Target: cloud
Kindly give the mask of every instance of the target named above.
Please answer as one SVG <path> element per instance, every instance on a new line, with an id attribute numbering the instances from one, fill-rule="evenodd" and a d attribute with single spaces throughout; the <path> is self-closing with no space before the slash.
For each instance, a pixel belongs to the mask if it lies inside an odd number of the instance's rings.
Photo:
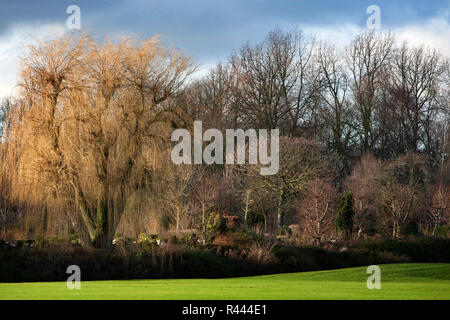
<path id="1" fill-rule="evenodd" d="M 18 78 L 17 75 L 19 67 L 19 59 L 25 52 L 26 46 L 38 40 L 43 40 L 53 38 L 62 35 L 65 31 L 64 25 L 59 24 L 21 24 L 12 27 L 9 32 L 5 32 L 0 38 L 0 76 L 1 80 L 0 85 L 0 97 L 14 95 L 15 91 L 15 86 Z"/>
<path id="2" fill-rule="evenodd" d="M 357 1 L 343 0 L 338 3 L 332 0 L 312 1 L 293 1 L 285 0 L 282 6 L 276 1 L 259 0 L 215 2 L 208 0 L 198 0 L 195 4 L 179 0 L 160 2 L 142 0 L 131 2 L 124 1 L 104 2 L 100 5 L 83 0 L 75 2 L 81 7 L 82 30 L 102 40 L 107 33 L 113 40 L 124 34 L 134 34 L 142 38 L 147 38 L 159 33 L 164 43 L 181 49 L 191 56 L 199 66 L 197 77 L 207 73 L 208 69 L 216 63 L 225 60 L 233 49 L 237 49 L 248 41 L 252 44 L 262 40 L 268 32 L 277 26 L 285 30 L 290 30 L 296 27 L 317 38 L 335 44 L 339 47 L 347 45 L 356 34 L 365 28 L 367 16 L 366 9 L 373 1 L 365 0 Z M 14 93 L 14 86 L 17 80 L 18 60 L 24 52 L 25 46 L 35 39 L 51 38 L 65 32 L 66 7 L 74 1 L 65 0 L 54 2 L 35 2 L 23 5 L 19 2 L 4 2 L 0 4 L 0 24 L 0 97 Z M 437 0 L 426 5 L 417 1 L 395 1 L 376 0 L 381 9 L 383 31 L 392 31 L 400 41 L 407 40 L 413 45 L 424 44 L 438 49 L 446 56 L 450 56 L 450 28 L 449 1 Z"/>
<path id="3" fill-rule="evenodd" d="M 386 25 L 382 24 L 381 32 L 393 32 L 398 44 L 406 40 L 413 45 L 424 45 L 429 47 L 438 49 L 445 56 L 450 57 L 450 10 L 445 10 L 433 17 L 419 21 L 411 22 L 398 26 Z M 342 47 L 349 44 L 355 35 L 366 30 L 365 25 L 359 25 L 351 23 L 342 23 L 323 25 L 300 24 L 290 23 L 286 23 L 281 26 L 287 30 L 292 29 L 296 27 L 308 34 L 315 35 L 318 40 L 325 41 L 340 47 Z"/>
<path id="4" fill-rule="evenodd" d="M 409 24 L 402 27 L 393 30 L 398 40 L 405 40 L 414 45 L 425 45 L 431 48 L 438 48 L 442 54 L 450 58 L 450 28 L 449 11 L 445 11 L 442 15 L 430 19 L 423 24 L 419 25 L 415 24 Z"/>

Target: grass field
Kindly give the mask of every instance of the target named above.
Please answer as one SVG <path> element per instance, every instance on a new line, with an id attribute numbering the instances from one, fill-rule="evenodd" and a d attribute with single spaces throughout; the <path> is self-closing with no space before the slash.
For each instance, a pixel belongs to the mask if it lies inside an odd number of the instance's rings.
<path id="1" fill-rule="evenodd" d="M 291 300 L 302 299 L 441 299 L 450 299 L 450 264 L 400 264 L 380 265 L 381 271 L 381 290 L 368 290 L 366 284 L 368 276 L 366 267 L 362 267 L 325 271 L 308 272 L 239 278 L 219 279 L 159 280 L 93 281 L 81 282 L 81 290 L 68 290 L 65 282 L 29 283 L 0 283 L 0 299 L 162 299 L 166 300 L 175 299 L 192 299 L 196 300 L 217 299 Z"/>

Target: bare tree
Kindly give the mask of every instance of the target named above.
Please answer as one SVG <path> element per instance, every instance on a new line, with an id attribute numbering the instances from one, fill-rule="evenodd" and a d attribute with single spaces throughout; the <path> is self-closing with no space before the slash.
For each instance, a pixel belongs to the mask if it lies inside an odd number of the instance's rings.
<path id="1" fill-rule="evenodd" d="M 300 202 L 298 211 L 300 222 L 306 235 L 317 245 L 322 245 L 325 236 L 329 235 L 333 230 L 334 223 L 336 212 L 336 208 L 339 197 L 336 187 L 323 179 L 317 178 L 309 182 L 305 195 Z"/>
<path id="2" fill-rule="evenodd" d="M 383 166 L 381 161 L 376 159 L 371 153 L 365 153 L 345 181 L 345 186 L 350 190 L 353 197 L 355 214 L 354 219 L 354 223 L 359 235 L 364 234 L 375 233 L 377 228 L 379 212 L 380 210 L 380 201 L 376 200 L 380 198 L 380 181 L 382 180 L 383 170 Z"/>
<path id="3" fill-rule="evenodd" d="M 206 238 L 207 225 L 209 218 L 210 210 L 214 205 L 218 196 L 218 184 L 220 180 L 217 175 L 213 174 L 207 172 L 208 169 L 202 168 L 198 177 L 197 185 L 196 190 L 194 196 L 197 201 L 199 205 L 200 211 L 200 215 L 202 232 L 202 236 L 205 241 Z"/>
<path id="4" fill-rule="evenodd" d="M 204 128 L 215 128 L 220 130 L 224 130 L 228 128 L 235 128 L 238 116 L 236 106 L 233 101 L 232 88 L 234 79 L 229 65 L 220 63 L 213 67 L 205 77 L 193 83 L 190 88 L 191 91 L 190 108 L 196 107 L 196 117 L 202 119 Z"/>
<path id="5" fill-rule="evenodd" d="M 12 107 L 12 103 L 11 99 L 5 98 L 1 101 L 0 106 L 0 142 L 2 138 L 6 133 L 6 131 L 8 123 L 8 118 L 7 120 L 11 107 Z"/>
<path id="6" fill-rule="evenodd" d="M 410 47 L 405 41 L 402 46 L 395 50 L 395 55 L 393 61 L 393 67 L 391 88 L 395 91 L 395 104 L 398 109 L 398 121 L 404 141 L 406 151 L 413 152 L 417 152 L 421 143 L 425 148 L 430 149 L 433 142 L 432 129 L 432 123 L 444 109 L 441 109 L 438 100 L 438 88 L 440 79 L 445 69 L 440 54 L 435 50 L 427 50 L 424 46 L 416 47 Z"/>
<path id="7" fill-rule="evenodd" d="M 192 165 L 175 165 L 171 163 L 167 163 L 164 167 L 160 179 L 165 182 L 159 191 L 162 200 L 160 203 L 161 209 L 167 211 L 167 213 L 175 223 L 175 228 L 177 231 L 191 227 L 195 224 L 193 220 L 197 217 L 192 211 L 197 209 L 199 205 L 195 203 L 199 199 L 201 203 L 210 204 L 214 198 L 204 197 L 198 191 L 198 185 L 203 178 L 207 178 L 203 168 Z"/>
<path id="8" fill-rule="evenodd" d="M 296 31 L 283 33 L 280 29 L 274 29 L 263 42 L 253 47 L 247 45 L 241 48 L 239 52 L 232 55 L 230 61 L 234 78 L 233 86 L 234 102 L 239 109 L 239 118 L 243 125 L 259 128 L 279 128 L 290 134 L 296 134 L 300 125 L 305 118 L 314 95 L 314 88 L 313 52 L 315 45 L 314 39 Z"/>
<path id="9" fill-rule="evenodd" d="M 23 97 L 29 104 L 21 107 L 27 110 L 25 120 L 14 123 L 14 134 L 16 139 L 23 139 L 22 152 L 19 161 L 19 181 L 15 188 L 18 198 L 33 196 L 35 202 L 45 203 L 43 223 L 47 220 L 47 213 L 52 208 L 63 207 L 84 245 L 108 249 L 126 206 L 128 197 L 150 186 L 152 174 L 158 166 L 158 151 L 169 138 L 171 118 L 165 102 L 179 90 L 192 70 L 189 60 L 175 51 L 163 48 L 155 38 L 142 42 L 131 40 L 124 40 L 116 44 L 109 42 L 99 44 L 84 36 L 79 39 L 64 38 L 32 46 L 23 61 L 21 84 Z"/>
<path id="10" fill-rule="evenodd" d="M 385 222 L 385 226 L 391 230 L 392 239 L 398 239 L 405 225 L 417 207 L 418 203 L 418 197 L 417 185 L 411 186 L 394 183 L 382 189 L 382 197 L 384 204 L 382 208 L 383 212 L 382 217 L 386 218 Z"/>
<path id="11" fill-rule="evenodd" d="M 358 116 L 357 129 L 359 136 L 361 148 L 364 151 L 374 148 L 377 142 L 377 126 L 375 122 L 374 116 L 379 100 L 380 91 L 382 88 L 382 76 L 388 66 L 388 61 L 391 55 L 394 42 L 393 36 L 389 34 L 380 34 L 373 31 L 359 34 L 355 38 L 352 43 L 348 48 L 346 58 L 347 66 L 350 72 L 351 86 Z"/>
<path id="12" fill-rule="evenodd" d="M 336 151 L 343 160 L 344 173 L 348 173 L 349 169 L 349 149 L 355 137 L 355 132 L 353 124 L 353 116 L 348 95 L 349 87 L 349 80 L 343 64 L 335 47 L 324 44 L 318 48 L 317 57 L 317 72 L 319 75 L 319 93 L 321 100 L 319 114 L 325 127 L 326 134 L 325 138 L 331 149 Z"/>
<path id="13" fill-rule="evenodd" d="M 280 138 L 279 169 L 276 174 L 266 176 L 260 175 L 258 166 L 249 166 L 249 175 L 259 182 L 259 188 L 267 188 L 273 195 L 276 200 L 276 206 L 277 225 L 280 229 L 285 221 L 285 207 L 288 201 L 292 200 L 298 193 L 304 189 L 309 181 L 324 173 L 326 168 L 327 162 L 326 158 L 320 153 L 320 148 L 315 142 L 307 140 L 303 138 L 292 138 L 285 137 Z"/>
<path id="14" fill-rule="evenodd" d="M 386 231 L 390 231 L 392 238 L 396 239 L 400 237 L 406 225 L 410 222 L 415 223 L 418 214 L 422 211 L 424 202 L 423 199 L 425 185 L 428 179 L 425 159 L 415 154 L 408 154 L 399 158 L 391 164 L 387 165 L 382 179 L 380 182 L 381 197 L 379 199 L 381 202 L 381 219 Z"/>
<path id="15" fill-rule="evenodd" d="M 450 207 L 450 194 L 449 187 L 442 182 L 438 182 L 432 186 L 431 191 L 431 205 L 428 213 L 432 223 L 433 236 L 437 229 L 444 220 L 445 222 L 448 215 L 449 215 Z"/>

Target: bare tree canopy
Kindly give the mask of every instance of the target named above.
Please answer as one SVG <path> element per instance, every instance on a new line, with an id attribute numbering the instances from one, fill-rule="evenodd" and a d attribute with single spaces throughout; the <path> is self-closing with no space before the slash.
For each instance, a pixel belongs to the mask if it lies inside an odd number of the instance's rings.
<path id="1" fill-rule="evenodd" d="M 190 60 L 176 51 L 162 47 L 157 38 L 144 41 L 125 39 L 116 44 L 108 41 L 99 43 L 86 36 L 76 39 L 64 38 L 31 46 L 28 55 L 22 60 L 21 83 L 23 104 L 17 107 L 16 112 L 21 113 L 20 121 L 14 121 L 8 138 L 18 154 L 17 178 L 14 182 L 15 196 L 20 200 L 43 206 L 43 224 L 47 218 L 48 209 L 56 207 L 67 215 L 85 245 L 91 244 L 99 248 L 108 248 L 129 200 L 137 191 L 152 186 L 154 173 L 158 166 L 160 153 L 169 136 L 173 119 L 167 101 L 177 93 L 193 70 Z"/>

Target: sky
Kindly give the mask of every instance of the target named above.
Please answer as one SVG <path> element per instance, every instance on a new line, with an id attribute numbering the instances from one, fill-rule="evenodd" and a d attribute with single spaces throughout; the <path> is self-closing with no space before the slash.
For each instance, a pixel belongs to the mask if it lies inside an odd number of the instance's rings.
<path id="1" fill-rule="evenodd" d="M 70 5 L 77 5 L 80 9 L 80 26 L 82 31 L 102 40 L 107 35 L 113 40 L 125 35 L 134 35 L 144 40 L 157 34 L 166 45 L 177 47 L 191 57 L 198 66 L 199 74 L 204 73 L 217 62 L 226 60 L 230 53 L 246 43 L 255 43 L 260 41 L 272 30 L 277 27 L 286 30 L 298 29 L 316 35 L 319 39 L 341 45 L 348 44 L 356 33 L 367 28 L 367 20 L 374 12 L 367 13 L 367 8 L 372 5 L 377 5 L 380 10 L 380 25 L 382 31 L 391 31 L 400 39 L 437 48 L 445 55 L 450 56 L 450 0 L 409 1 L 403 0 L 226 0 L 219 1 L 215 0 L 111 0 L 107 1 L 43 0 L 28 1 L 0 0 L 0 97 L 14 95 L 19 60 L 25 51 L 26 45 L 38 40 L 51 39 L 70 31 L 67 27 L 67 19 L 73 14 L 65 12 Z"/>

